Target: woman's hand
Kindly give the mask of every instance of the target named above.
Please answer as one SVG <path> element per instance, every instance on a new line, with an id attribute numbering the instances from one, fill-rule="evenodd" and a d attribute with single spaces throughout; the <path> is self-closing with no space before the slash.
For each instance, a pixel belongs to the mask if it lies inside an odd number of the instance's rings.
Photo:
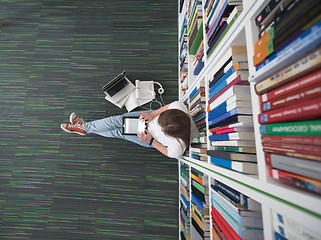
<path id="1" fill-rule="evenodd" d="M 150 133 L 146 130 L 144 131 L 146 132 L 138 132 L 137 135 L 139 140 L 144 142 L 149 143 L 152 137 Z"/>
<path id="2" fill-rule="evenodd" d="M 140 114 L 139 120 L 142 119 L 147 123 L 149 123 L 154 117 L 152 113 L 140 112 L 141 116 Z"/>

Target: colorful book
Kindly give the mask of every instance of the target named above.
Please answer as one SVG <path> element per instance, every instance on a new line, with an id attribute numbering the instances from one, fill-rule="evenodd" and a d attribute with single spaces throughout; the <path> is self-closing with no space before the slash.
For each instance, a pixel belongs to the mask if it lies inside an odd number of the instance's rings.
<path id="1" fill-rule="evenodd" d="M 321 162 L 308 160 L 299 158 L 291 157 L 267 153 L 265 153 L 265 158 L 266 164 L 267 166 L 297 174 L 312 178 L 319 180 L 321 180 Z"/>
<path id="2" fill-rule="evenodd" d="M 321 97 L 320 97 L 318 98 L 317 98 L 300 103 L 294 104 L 289 106 L 274 110 L 259 114 L 258 116 L 259 122 L 260 124 L 273 123 L 277 123 L 281 122 L 305 120 L 315 119 L 321 116 Z"/>
<path id="3" fill-rule="evenodd" d="M 220 128 L 222 129 L 216 130 L 216 128 L 210 129 L 210 133 L 213 135 L 217 135 L 222 134 L 236 132 L 254 132 L 254 128 L 252 127 L 246 127 L 240 126 L 242 127 L 236 127 L 222 128 L 224 127 Z"/>
<path id="4" fill-rule="evenodd" d="M 208 120 L 210 120 L 223 114 L 232 110 L 236 108 L 238 108 L 246 114 L 250 114 L 252 113 L 251 102 L 249 101 L 243 101 L 237 100 L 233 102 L 227 101 L 228 102 L 224 102 L 214 109 L 209 112 L 208 116 Z"/>
<path id="5" fill-rule="evenodd" d="M 221 121 L 214 124 L 212 124 L 209 126 L 209 130 L 210 129 L 220 126 L 223 126 L 236 123 L 240 123 L 241 122 L 245 124 L 248 123 L 253 123 L 253 116 L 249 115 L 234 115 L 234 116 L 227 118 Z"/>
<path id="6" fill-rule="evenodd" d="M 300 158 L 308 160 L 317 161 L 321 161 L 321 156 L 319 155 L 315 155 L 308 153 L 304 153 L 296 152 L 281 150 L 270 148 L 263 148 L 263 151 L 267 153 L 281 155 L 291 157 Z"/>
<path id="7" fill-rule="evenodd" d="M 234 108 L 234 109 L 219 116 L 212 119 L 213 118 L 208 119 L 208 124 L 211 125 L 218 123 L 224 120 L 225 119 L 232 117 L 236 115 L 251 115 L 252 113 L 252 108 Z"/>
<path id="8" fill-rule="evenodd" d="M 321 195 L 321 181 L 320 181 L 300 175 L 277 169 L 269 168 L 269 176 L 273 178 L 281 181 L 287 184 L 289 184 L 295 187 L 315 193 Z"/>

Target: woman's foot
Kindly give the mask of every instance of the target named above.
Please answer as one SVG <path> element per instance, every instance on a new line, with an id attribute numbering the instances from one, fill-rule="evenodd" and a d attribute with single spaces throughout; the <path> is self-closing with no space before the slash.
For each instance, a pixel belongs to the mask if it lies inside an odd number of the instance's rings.
<path id="1" fill-rule="evenodd" d="M 82 129 L 80 124 L 61 124 L 61 128 L 66 132 L 71 133 L 76 133 L 80 135 L 84 135 L 83 136 L 87 134 L 87 132 L 86 131 Z"/>
<path id="2" fill-rule="evenodd" d="M 83 119 L 79 117 L 73 112 L 72 114 L 71 112 L 70 119 L 70 123 L 74 125 L 77 124 L 79 124 L 81 126 L 86 123 Z"/>

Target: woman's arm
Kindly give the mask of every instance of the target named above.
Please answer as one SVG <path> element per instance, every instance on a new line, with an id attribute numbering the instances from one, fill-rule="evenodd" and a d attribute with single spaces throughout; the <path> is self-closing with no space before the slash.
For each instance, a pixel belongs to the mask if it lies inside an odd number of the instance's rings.
<path id="1" fill-rule="evenodd" d="M 149 113 L 141 112 L 139 113 L 141 114 L 139 118 L 140 119 L 144 119 L 146 123 L 150 122 L 153 118 L 159 115 L 163 112 L 167 110 L 169 106 L 169 104 L 166 105 L 154 111 Z"/>
<path id="2" fill-rule="evenodd" d="M 152 146 L 153 146 L 159 151 L 166 156 L 168 156 L 168 154 L 167 147 L 163 145 L 156 140 L 154 138 L 153 144 L 152 142 Z M 137 135 L 140 141 L 147 142 L 145 143 L 150 143 L 150 142 L 152 138 L 151 134 L 146 130 L 145 131 L 147 132 L 137 133 Z"/>

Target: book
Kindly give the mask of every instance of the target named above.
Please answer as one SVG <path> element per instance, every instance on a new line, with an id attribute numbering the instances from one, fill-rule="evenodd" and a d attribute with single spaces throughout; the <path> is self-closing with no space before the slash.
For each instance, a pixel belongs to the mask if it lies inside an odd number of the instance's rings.
<path id="1" fill-rule="evenodd" d="M 230 225 L 226 220 L 216 209 L 212 204 L 211 209 L 212 209 L 211 214 L 215 222 L 218 226 L 222 232 L 223 232 L 227 239 L 231 239 L 240 240 L 242 239 L 237 233 Z"/>
<path id="2" fill-rule="evenodd" d="M 210 126 L 214 124 L 218 123 L 224 120 L 234 116 L 237 115 L 251 115 L 252 113 L 252 108 L 235 108 L 230 111 L 223 114 L 217 117 L 208 119 L 208 123 Z"/>
<path id="3" fill-rule="evenodd" d="M 209 128 L 210 131 L 213 135 L 215 132 L 227 130 L 227 132 L 233 132 L 233 128 L 234 129 L 235 129 L 234 131 L 249 131 L 253 130 L 253 126 L 253 122 L 239 122 L 237 121 L 232 123 L 220 126 L 219 127 Z M 232 129 L 232 131 L 229 130 Z M 250 129 L 251 127 L 252 129 Z"/>
<path id="4" fill-rule="evenodd" d="M 315 155 L 308 153 L 304 153 L 289 151 L 276 149 L 270 148 L 263 148 L 263 150 L 264 152 L 274 154 L 287 156 L 292 157 L 300 158 L 308 160 L 319 161 L 321 161 L 321 156 L 319 155 Z"/>
<path id="5" fill-rule="evenodd" d="M 319 145 L 308 145 L 302 144 L 299 142 L 295 144 L 296 143 L 289 143 L 271 142 L 262 142 L 262 145 L 264 149 L 268 150 L 270 149 L 288 152 L 293 153 L 302 153 L 314 155 L 319 156 L 320 160 L 321 158 L 321 146 Z"/>
<path id="6" fill-rule="evenodd" d="M 210 88 L 209 93 L 209 99 L 210 99 L 220 92 L 223 89 L 227 86 L 238 85 L 247 85 L 247 83 L 249 75 L 248 70 L 237 70 L 225 78 L 224 76 L 220 79 L 224 79 L 222 81 L 220 80 Z"/>
<path id="7" fill-rule="evenodd" d="M 221 221 L 225 220 L 225 224 L 229 225 L 238 235 L 241 239 L 253 239 L 257 240 L 264 239 L 263 234 L 263 230 L 258 228 L 248 228 L 243 226 L 239 224 L 223 210 L 220 206 L 221 205 L 216 204 L 215 206 L 212 206 L 212 213 L 220 218 Z M 227 226 L 226 226 L 227 228 L 229 227 Z"/>
<path id="8" fill-rule="evenodd" d="M 241 58 L 245 58 L 246 54 L 245 56 L 241 55 L 236 55 L 236 57 L 230 57 L 229 59 L 222 67 L 219 71 L 215 73 L 213 78 L 209 83 L 209 93 L 210 93 L 215 89 L 222 83 L 225 82 L 229 83 L 239 75 L 244 72 L 245 73 L 249 72 L 248 71 L 248 62 L 244 60 L 244 61 L 236 60 Z"/>
<path id="9" fill-rule="evenodd" d="M 231 146 L 248 147 L 255 147 L 255 141 L 249 140 L 229 140 L 227 141 L 211 141 L 211 145 L 214 146 Z"/>
<path id="10" fill-rule="evenodd" d="M 259 123 L 261 124 L 272 123 L 276 123 L 290 121 L 308 120 L 315 119 L 321 116 L 321 97 L 320 97 L 310 100 L 309 100 L 295 104 L 285 107 L 265 112 L 258 115 Z"/>
<path id="11" fill-rule="evenodd" d="M 226 133 L 239 132 L 254 132 L 254 128 L 252 126 L 250 127 L 242 127 L 244 126 L 239 127 L 235 127 L 223 128 L 226 126 L 222 126 L 224 127 L 221 127 L 221 129 L 217 130 L 217 128 L 210 129 L 210 132 L 213 136 L 214 134 L 217 135 Z"/>
<path id="12" fill-rule="evenodd" d="M 232 217 L 234 218 L 234 220 L 243 226 L 246 227 L 263 228 L 262 216 L 260 212 L 256 212 L 250 211 L 244 208 L 235 206 L 226 199 L 220 194 L 218 189 L 213 189 L 211 192 L 212 202 L 213 202 L 219 205 Z M 246 216 L 248 215 L 254 215 L 252 216 Z"/>
<path id="13" fill-rule="evenodd" d="M 321 64 L 321 48 L 318 48 L 286 67 L 267 78 L 255 84 L 255 90 L 258 95 L 260 95 L 287 83 L 293 80 L 303 76 L 312 71 L 318 68 Z"/>
<path id="14" fill-rule="evenodd" d="M 296 143 L 314 145 L 321 145 L 321 136 L 289 136 L 271 135 L 262 135 L 261 138 L 262 142 L 272 142 L 291 143 Z"/>
<path id="15" fill-rule="evenodd" d="M 209 104 L 207 110 L 209 112 L 215 108 L 235 95 L 235 100 L 233 100 L 234 103 L 234 101 L 238 100 L 242 101 L 246 101 L 250 100 L 250 90 L 249 86 L 236 85 L 232 86 L 221 95 L 213 101 L 209 100 Z M 231 101 L 232 103 L 232 100 L 230 100 Z"/>
<path id="16" fill-rule="evenodd" d="M 299 238 L 304 239 L 311 239 L 316 240 L 321 239 L 321 234 L 317 233 L 311 229 L 299 223 L 293 219 L 285 215 L 274 209 L 271 209 L 271 214 L 273 219 L 277 224 L 277 228 L 279 229 L 274 229 L 278 232 L 280 232 L 280 230 L 284 229 L 288 230 L 287 233 L 295 233 Z M 281 232 L 284 236 L 286 235 L 285 231 Z"/>
<path id="17" fill-rule="evenodd" d="M 265 124 L 260 126 L 260 133 L 263 135 L 297 135 L 320 136 L 321 134 L 321 120 L 313 120 L 311 121 L 307 121 L 289 122 L 283 123 L 269 124 Z"/>
<path id="18" fill-rule="evenodd" d="M 265 158 L 266 164 L 267 166 L 282 170 L 301 175 L 319 180 L 321 180 L 321 162 L 308 160 L 299 158 L 285 156 L 267 153 L 265 153 Z"/>
<path id="19" fill-rule="evenodd" d="M 259 96 L 260 102 L 260 103 L 264 103 L 274 98 L 280 97 L 291 92 L 300 90 L 301 89 L 315 84 L 321 82 L 321 70 L 317 70 L 298 79 L 287 84 L 277 88 L 264 94 Z"/>
<path id="20" fill-rule="evenodd" d="M 310 178 L 300 175 L 277 169 L 271 168 L 268 169 L 269 172 L 269 176 L 282 182 L 304 190 L 312 192 L 321 195 L 321 181 L 320 181 Z"/>
<path id="21" fill-rule="evenodd" d="M 267 3 L 267 4 L 262 10 L 255 18 L 255 22 L 257 26 L 258 27 L 259 27 L 264 24 L 264 20 L 265 22 L 268 16 L 273 14 L 281 4 L 282 0 L 272 0 Z"/>
<path id="22" fill-rule="evenodd" d="M 245 161 L 256 162 L 257 160 L 257 156 L 254 154 L 250 154 L 231 152 L 219 150 L 207 150 L 207 155 L 221 158 L 230 160 L 241 161 Z"/>
<path id="23" fill-rule="evenodd" d="M 230 169 L 239 172 L 249 174 L 256 174 L 258 173 L 257 168 L 257 164 L 253 162 L 245 162 L 229 160 L 215 157 L 212 156 L 210 157 L 211 163 Z"/>
<path id="24" fill-rule="evenodd" d="M 235 123 L 237 122 L 248 123 L 253 123 L 253 117 L 250 115 L 234 115 L 234 116 L 224 119 L 221 121 L 214 124 L 211 124 L 209 127 L 209 129 L 211 129 L 215 127 L 222 126 Z"/>
<path id="25" fill-rule="evenodd" d="M 251 153 L 255 154 L 256 152 L 256 148 L 254 147 L 240 147 L 224 146 L 211 146 L 211 149 L 214 150 L 228 151 L 233 152 Z"/>
<path id="26" fill-rule="evenodd" d="M 300 102 L 301 102 L 315 98 L 319 96 L 321 91 L 321 70 L 319 74 L 319 79 L 314 76 L 316 76 L 313 72 L 313 76 L 309 75 L 307 79 L 309 83 L 302 87 L 301 82 L 302 78 L 294 84 L 290 82 L 291 87 L 286 86 L 282 89 L 275 89 L 276 92 L 278 92 L 278 96 L 271 98 L 267 101 L 267 96 L 264 97 L 264 102 L 261 97 L 261 102 L 260 106 L 262 112 L 279 108 Z M 319 81 L 314 84 L 313 81 L 309 81 L 311 79 L 318 79 Z M 296 88 L 293 86 L 300 86 L 300 88 Z M 286 91 L 286 89 L 293 89 L 290 91 Z M 274 96 L 277 94 L 273 94 Z"/>
<path id="27" fill-rule="evenodd" d="M 231 133 L 227 133 L 216 135 L 209 136 L 209 140 L 212 141 L 218 141 L 235 140 L 253 140 L 255 139 L 254 134 L 254 132 L 235 132 Z"/>
<path id="28" fill-rule="evenodd" d="M 251 103 L 250 103 L 243 101 L 237 101 L 239 102 L 234 102 L 233 104 L 226 106 L 225 107 L 221 105 L 210 112 L 208 114 L 208 118 L 209 124 L 211 124 L 210 121 L 212 121 L 216 119 L 220 121 L 220 118 L 224 119 L 225 118 L 230 117 L 234 115 L 240 114 L 241 115 L 252 115 L 252 112 Z"/>

